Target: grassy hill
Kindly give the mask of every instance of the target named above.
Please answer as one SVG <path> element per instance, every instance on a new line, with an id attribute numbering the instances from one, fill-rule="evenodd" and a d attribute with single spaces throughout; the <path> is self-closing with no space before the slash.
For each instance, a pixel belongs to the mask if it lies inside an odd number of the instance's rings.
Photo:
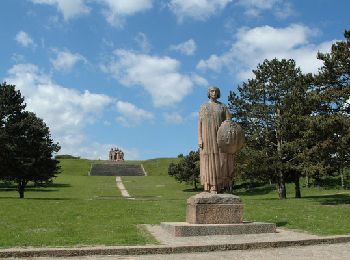
<path id="1" fill-rule="evenodd" d="M 144 161 L 135 161 L 127 163 L 142 163 L 149 176 L 123 177 L 122 179 L 133 200 L 128 200 L 122 197 L 115 184 L 115 177 L 87 176 L 91 163 L 100 161 L 92 161 L 81 159 L 64 159 L 60 161 L 62 172 L 48 188 L 29 187 L 24 199 L 20 200 L 14 187 L 0 183 L 0 247 L 29 246 L 64 246 L 87 245 L 129 245 L 157 243 L 154 239 L 141 229 L 138 228 L 138 224 L 155 224 L 165 221 L 185 221 L 186 199 L 195 194 L 190 186 L 178 183 L 171 177 L 167 176 L 167 168 L 170 162 L 177 161 L 177 158 L 163 158 Z M 245 203 L 244 220 L 273 222 L 280 226 L 295 229 L 299 229 L 318 234 L 350 234 L 350 223 L 348 219 L 350 212 L 350 196 L 349 191 L 333 189 L 325 189 L 311 188 L 302 190 L 303 198 L 280 201 L 273 186 L 263 186 L 252 189 L 235 191 Z M 293 196 L 293 186 L 288 186 L 289 197 Z"/>

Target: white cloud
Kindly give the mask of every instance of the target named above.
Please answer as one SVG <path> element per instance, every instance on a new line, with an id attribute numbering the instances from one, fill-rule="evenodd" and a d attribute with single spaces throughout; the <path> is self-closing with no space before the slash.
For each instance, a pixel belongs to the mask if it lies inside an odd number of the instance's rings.
<path id="1" fill-rule="evenodd" d="M 223 67 L 229 68 L 243 80 L 252 76 L 251 70 L 256 68 L 257 65 L 267 59 L 279 58 L 294 59 L 303 72 L 307 72 L 316 73 L 322 64 L 316 57 L 318 51 L 325 52 L 329 51 L 332 42 L 325 42 L 318 44 L 313 44 L 309 42 L 311 37 L 316 33 L 306 26 L 294 24 L 284 28 L 276 28 L 269 26 L 265 26 L 253 28 L 243 28 L 239 30 L 236 36 L 236 40 L 232 45 L 230 50 L 220 55 L 213 54 L 206 60 L 198 61 L 197 68 L 201 70 L 211 70 L 219 73 Z"/>
<path id="2" fill-rule="evenodd" d="M 25 98 L 27 105 L 27 110 L 35 112 L 38 116 L 44 120 L 49 127 L 53 137 L 54 141 L 58 141 L 62 147 L 61 153 L 68 150 L 77 149 L 85 139 L 83 128 L 89 124 L 94 123 L 101 113 L 113 100 L 107 95 L 90 93 L 89 91 L 81 92 L 77 90 L 64 87 L 53 82 L 49 76 L 39 71 L 38 67 L 32 64 L 19 64 L 13 66 L 8 72 L 8 77 L 6 81 L 17 86 Z"/>
<path id="3" fill-rule="evenodd" d="M 178 51 L 186 55 L 193 55 L 195 52 L 197 47 L 195 41 L 192 39 L 189 40 L 184 42 L 177 45 L 171 45 L 170 48 L 172 50 Z"/>
<path id="4" fill-rule="evenodd" d="M 56 58 L 54 59 L 49 59 L 56 70 L 66 71 L 70 71 L 74 66 L 77 62 L 81 61 L 85 63 L 87 62 L 85 58 L 81 55 L 78 53 L 72 53 L 69 51 L 64 51 L 54 50 L 54 51 L 56 54 Z"/>
<path id="5" fill-rule="evenodd" d="M 198 86 L 207 86 L 209 85 L 208 81 L 204 78 L 198 75 L 199 74 L 192 73 L 191 75 L 191 79 L 193 83 L 194 84 Z"/>
<path id="6" fill-rule="evenodd" d="M 135 14 L 152 8 L 153 0 L 88 0 L 30 0 L 35 4 L 43 4 L 50 5 L 54 7 L 62 14 L 65 21 L 67 21 L 73 18 L 90 13 L 91 8 L 85 4 L 94 2 L 102 6 L 102 13 L 109 24 L 116 27 L 122 27 L 125 21 L 126 17 L 131 16 Z"/>
<path id="7" fill-rule="evenodd" d="M 282 4 L 277 6 L 274 11 L 274 15 L 279 18 L 284 19 L 290 16 L 292 16 L 296 14 L 296 12 L 292 6 L 292 4 L 288 2 L 282 2 Z"/>
<path id="8" fill-rule="evenodd" d="M 197 65 L 197 68 L 201 70 L 211 70 L 216 72 L 220 72 L 223 66 L 227 63 L 226 58 L 229 55 L 216 56 L 218 55 L 213 54 L 206 60 L 200 60 Z"/>
<path id="9" fill-rule="evenodd" d="M 22 55 L 17 53 L 13 53 L 11 56 L 11 60 L 15 63 L 24 63 L 25 61 L 25 57 Z"/>
<path id="10" fill-rule="evenodd" d="M 103 13 L 105 17 L 109 24 L 116 27 L 122 27 L 126 17 L 152 8 L 152 4 L 153 0 L 131 0 L 133 1 L 127 0 L 101 0 L 97 3 L 102 3 L 105 7 Z"/>
<path id="11" fill-rule="evenodd" d="M 126 86 L 132 86 L 136 85 L 141 86 L 151 95 L 154 105 L 158 107 L 163 106 L 169 106 L 179 102 L 192 91 L 194 84 L 199 84 L 207 83 L 206 80 L 194 74 L 189 76 L 179 73 L 180 63 L 176 60 L 169 57 L 160 57 L 141 54 L 121 49 L 117 49 L 114 53 L 116 57 L 108 65 L 103 66 L 103 70 L 109 73 L 121 83 Z"/>
<path id="12" fill-rule="evenodd" d="M 139 32 L 135 38 L 135 40 L 140 47 L 142 51 L 142 52 L 147 53 L 151 50 L 151 45 L 147 37 L 144 33 Z"/>
<path id="13" fill-rule="evenodd" d="M 162 114 L 164 115 L 163 116 L 166 122 L 170 124 L 179 124 L 183 123 L 184 119 L 178 112 L 166 112 Z"/>
<path id="14" fill-rule="evenodd" d="M 293 9 L 291 5 L 288 1 L 282 0 L 239 0 L 236 4 L 245 8 L 245 15 L 252 17 L 256 17 L 258 16 L 263 12 L 269 11 L 271 12 L 276 16 L 280 18 L 285 18 L 292 15 L 294 13 Z"/>
<path id="15" fill-rule="evenodd" d="M 214 15 L 218 13 L 225 8 L 227 4 L 233 0 L 171 0 L 168 6 L 171 11 L 176 15 L 179 22 L 183 22 L 184 19 L 188 17 L 197 20 L 203 21 Z"/>
<path id="16" fill-rule="evenodd" d="M 117 101 L 116 106 L 117 111 L 121 114 L 118 118 L 117 116 L 117 121 L 126 127 L 134 126 L 142 122 L 143 121 L 151 121 L 154 119 L 154 115 L 152 113 L 137 107 L 133 104 L 128 102 L 121 101 Z"/>
<path id="17" fill-rule="evenodd" d="M 35 48 L 36 46 L 35 42 L 33 40 L 27 33 L 23 31 L 20 31 L 16 34 L 15 39 L 18 43 L 24 47 L 31 47 Z"/>
<path id="18" fill-rule="evenodd" d="M 33 3 L 38 4 L 44 4 L 54 6 L 63 16 L 65 21 L 69 21 L 68 20 L 81 15 L 88 14 L 90 11 L 90 7 L 86 6 L 83 0 L 31 0 Z"/>

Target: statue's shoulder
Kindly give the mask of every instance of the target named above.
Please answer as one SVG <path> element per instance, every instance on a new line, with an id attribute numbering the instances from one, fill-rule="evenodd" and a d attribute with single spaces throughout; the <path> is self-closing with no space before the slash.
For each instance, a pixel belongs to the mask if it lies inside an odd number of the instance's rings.
<path id="1" fill-rule="evenodd" d="M 228 109 L 227 105 L 223 103 L 219 102 L 218 102 L 221 108 L 222 107 L 224 109 Z"/>
<path id="2" fill-rule="evenodd" d="M 210 112 L 210 103 L 208 102 L 204 103 L 200 106 L 199 114 L 199 117 L 203 119 L 203 118 L 207 117 L 207 116 Z"/>
<path id="3" fill-rule="evenodd" d="M 214 104 L 209 102 L 203 103 L 200 108 L 200 112 L 203 111 L 204 113 L 204 111 L 221 109 L 227 109 L 227 106 L 225 104 L 218 101 L 219 102 L 214 103 Z"/>
<path id="4" fill-rule="evenodd" d="M 210 107 L 210 103 L 208 102 L 204 103 L 200 106 L 200 111 L 208 109 Z"/>

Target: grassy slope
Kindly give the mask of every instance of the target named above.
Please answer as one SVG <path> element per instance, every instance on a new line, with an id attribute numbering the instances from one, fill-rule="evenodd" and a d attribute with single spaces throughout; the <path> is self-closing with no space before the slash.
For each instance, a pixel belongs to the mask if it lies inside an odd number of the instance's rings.
<path id="1" fill-rule="evenodd" d="M 126 200 L 122 198 L 119 191 L 116 187 L 114 177 L 86 176 L 92 162 L 87 160 L 74 160 L 67 159 L 61 160 L 62 172 L 50 188 L 29 188 L 23 200 L 18 199 L 18 193 L 12 188 L 0 188 L 0 247 L 23 246 L 56 246 L 89 245 L 139 244 L 156 243 L 154 239 L 137 228 L 137 224 L 148 223 L 157 223 L 169 219 L 177 220 L 181 214 L 163 209 L 165 202 L 155 201 L 145 193 L 139 200 Z M 182 185 L 171 181 L 174 189 L 181 190 Z M 146 177 L 139 177 L 139 181 Z"/>
<path id="2" fill-rule="evenodd" d="M 124 183 L 134 200 L 123 199 L 115 185 L 114 177 L 92 177 L 86 176 L 92 161 L 84 160 L 61 160 L 63 173 L 55 180 L 55 184 L 48 188 L 32 188 L 25 193 L 26 199 L 20 200 L 16 191 L 10 188 L 0 188 L 0 247 L 25 246 L 61 246 L 84 245 L 112 245 L 157 243 L 152 238 L 137 228 L 137 224 L 148 223 L 158 223 L 162 221 L 185 221 L 185 215 L 186 199 L 195 193 L 191 191 L 189 186 L 175 182 L 173 178 L 167 176 L 168 163 L 176 159 L 163 158 L 142 162 L 149 176 L 141 177 L 123 177 Z M 238 191 L 245 204 L 245 219 L 249 220 L 274 222 L 281 226 L 285 226 L 289 228 L 300 229 L 320 234 L 350 234 L 350 223 L 348 219 L 350 212 L 350 195 L 348 191 L 318 189 L 314 188 L 302 191 L 303 199 L 288 199 L 284 201 L 277 200 L 277 191 L 265 187 L 252 191 Z M 289 186 L 288 191 L 293 192 L 293 187 Z"/>

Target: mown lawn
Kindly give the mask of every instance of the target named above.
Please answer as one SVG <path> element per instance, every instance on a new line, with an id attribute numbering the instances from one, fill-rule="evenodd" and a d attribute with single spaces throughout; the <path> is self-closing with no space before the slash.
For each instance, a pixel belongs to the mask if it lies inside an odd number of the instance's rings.
<path id="1" fill-rule="evenodd" d="M 350 192 L 346 190 L 336 189 L 312 188 L 302 188 L 302 199 L 294 199 L 294 185 L 287 185 L 288 199 L 284 200 L 279 200 L 276 191 L 273 186 L 266 186 L 261 189 L 256 189 L 252 191 L 237 192 L 237 195 L 241 196 L 245 204 L 244 218 L 248 220 L 272 222 L 277 224 L 278 226 L 293 229 L 303 230 L 315 234 L 323 235 L 350 234 L 350 222 L 347 216 L 350 214 Z"/>
<path id="2" fill-rule="evenodd" d="M 87 176 L 92 161 L 67 159 L 61 160 L 62 172 L 52 185 L 47 188 L 38 188 L 30 187 L 25 194 L 25 199 L 18 199 L 18 193 L 11 187 L 0 185 L 0 247 L 29 246 L 64 246 L 87 245 L 137 245 L 157 243 L 154 239 L 136 225 L 145 223 L 154 224 L 164 221 L 185 221 L 186 199 L 196 193 L 188 185 L 178 183 L 172 178 L 167 175 L 167 167 L 170 162 L 178 159 L 161 158 L 142 162 L 149 176 L 142 177 L 122 177 L 124 183 L 129 192 L 135 199 L 129 200 L 122 198 L 116 186 L 114 177 L 107 177 Z M 314 188 L 302 190 L 303 199 L 288 199 L 283 201 L 278 200 L 274 187 L 265 186 L 248 190 L 240 190 L 236 192 L 243 200 L 245 204 L 244 219 L 249 220 L 273 222 L 280 226 L 295 229 L 303 230 L 318 234 L 350 234 L 350 222 L 347 218 L 350 214 L 350 195 L 348 191 L 333 189 L 322 189 Z M 292 198 L 293 185 L 287 187 Z"/>
<path id="3" fill-rule="evenodd" d="M 0 247 L 27 246 L 62 246 L 85 245 L 128 245 L 157 243 L 152 237 L 137 227 L 138 224 L 149 223 L 157 223 L 168 220 L 177 220 L 184 214 L 175 210 L 165 210 L 168 206 L 166 201 L 155 200 L 145 192 L 135 200 L 127 200 L 122 197 L 115 183 L 115 177 L 109 177 L 87 176 L 92 161 L 84 160 L 65 159 L 61 160 L 62 172 L 55 180 L 53 185 L 47 188 L 39 188 L 29 187 L 25 194 L 25 199 L 19 199 L 14 187 L 0 185 Z M 171 183 L 171 189 L 181 191 L 185 186 L 177 183 L 167 176 L 163 179 Z M 184 207 L 186 194 L 183 200 L 177 199 L 176 208 Z M 149 177 L 137 177 L 139 181 L 144 182 Z"/>

